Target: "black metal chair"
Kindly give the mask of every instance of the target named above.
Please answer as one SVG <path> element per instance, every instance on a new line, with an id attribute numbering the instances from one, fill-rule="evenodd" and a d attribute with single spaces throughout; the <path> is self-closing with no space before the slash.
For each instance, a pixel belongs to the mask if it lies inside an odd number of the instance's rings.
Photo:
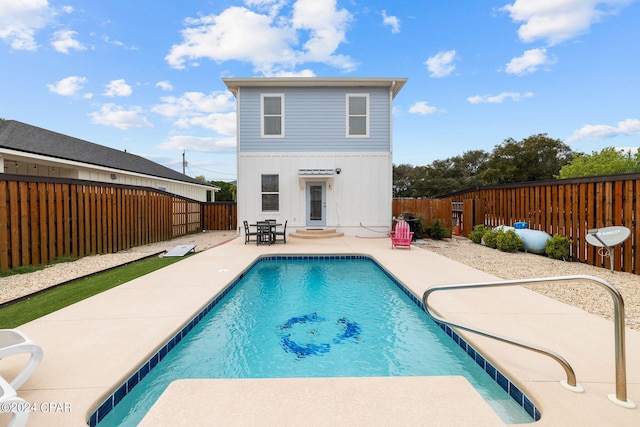
<path id="1" fill-rule="evenodd" d="M 244 225 L 245 233 L 245 244 L 249 243 L 247 242 L 257 241 L 257 232 L 250 232 L 250 230 L 249 225 L 247 221 L 243 221 Z M 251 237 L 255 237 L 252 240 Z"/>
<path id="2" fill-rule="evenodd" d="M 257 242 L 256 240 L 257 245 L 264 244 L 271 245 L 272 241 L 272 226 L 269 222 L 265 221 L 258 221 L 257 224 Z"/>
<path id="3" fill-rule="evenodd" d="M 285 245 L 286 243 L 286 233 L 287 223 L 288 221 L 286 220 L 284 224 L 284 226 L 283 231 L 277 231 L 277 229 L 274 233 L 274 242 L 282 241 Z M 280 239 L 277 237 L 281 236 L 282 238 Z"/>

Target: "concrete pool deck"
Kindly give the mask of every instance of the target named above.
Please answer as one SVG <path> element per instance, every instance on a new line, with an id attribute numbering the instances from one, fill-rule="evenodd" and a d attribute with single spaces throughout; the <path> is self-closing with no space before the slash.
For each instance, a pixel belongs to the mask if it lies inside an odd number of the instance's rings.
<path id="1" fill-rule="evenodd" d="M 244 245 L 243 237 L 197 254 L 182 261 L 19 327 L 45 350 L 42 365 L 17 393 L 34 406 L 28 426 L 83 426 L 96 407 L 258 256 L 268 254 L 363 254 L 372 256 L 419 297 L 432 285 L 497 280 L 492 276 L 420 248 L 391 250 L 389 238 L 345 237 L 321 240 L 288 239 L 288 243 L 269 246 Z M 142 425 L 274 425 L 299 425 L 302 419 L 308 425 L 389 425 L 389 420 L 397 421 L 394 425 L 505 425 L 464 380 L 458 378 L 413 377 L 409 379 L 387 378 L 236 380 L 186 380 L 173 383 L 143 421 Z M 539 408 L 543 416 L 536 426 L 640 426 L 640 408 L 626 409 L 610 402 L 606 395 L 615 393 L 614 328 L 611 322 L 521 287 L 510 287 L 435 293 L 430 301 L 442 316 L 558 351 L 572 365 L 584 393 L 572 393 L 559 384 L 565 377 L 561 366 L 545 356 L 473 334 L 459 333 L 516 383 Z M 640 332 L 626 329 L 627 398 L 640 405 Z M 8 378 L 18 371 L 26 359 L 15 357 L 0 361 L 0 371 Z M 9 419 L 5 413 L 0 418 L 2 425 Z"/>

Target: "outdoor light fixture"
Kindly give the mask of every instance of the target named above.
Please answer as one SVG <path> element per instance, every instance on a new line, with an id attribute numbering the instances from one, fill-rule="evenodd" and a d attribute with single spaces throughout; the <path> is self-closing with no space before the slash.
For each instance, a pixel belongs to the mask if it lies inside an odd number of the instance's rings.
<path id="1" fill-rule="evenodd" d="M 338 173 L 338 176 L 341 172 L 341 168 L 336 168 L 335 171 L 337 175 Z"/>

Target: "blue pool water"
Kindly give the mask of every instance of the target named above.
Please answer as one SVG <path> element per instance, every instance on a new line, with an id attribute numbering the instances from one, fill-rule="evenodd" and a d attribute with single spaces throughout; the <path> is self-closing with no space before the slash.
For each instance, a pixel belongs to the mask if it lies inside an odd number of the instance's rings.
<path id="1" fill-rule="evenodd" d="M 411 298 L 373 261 L 365 257 L 353 259 L 328 259 L 321 257 L 303 260 L 272 257 L 257 261 L 233 287 L 171 350 L 159 353 L 163 357 L 152 370 L 141 369 L 131 387 L 124 385 L 111 397 L 118 402 L 105 416 L 94 414 L 99 427 L 137 425 L 168 385 L 174 380 L 189 378 L 355 377 L 360 376 L 434 376 L 462 375 L 471 383 L 507 424 L 533 422 L 532 418 L 512 397 L 530 402 L 498 372 L 464 342 L 459 345 L 416 304 L 417 298 Z M 479 365 L 479 360 L 486 366 L 483 370 Z"/>

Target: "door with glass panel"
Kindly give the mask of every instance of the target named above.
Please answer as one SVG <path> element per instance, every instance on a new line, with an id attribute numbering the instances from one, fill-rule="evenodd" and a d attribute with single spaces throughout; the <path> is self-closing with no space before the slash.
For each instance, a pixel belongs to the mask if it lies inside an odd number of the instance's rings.
<path id="1" fill-rule="evenodd" d="M 306 187 L 306 226 L 311 227 L 324 227 L 326 224 L 326 203 L 325 199 L 326 195 L 325 190 L 325 182 L 307 182 Z"/>

